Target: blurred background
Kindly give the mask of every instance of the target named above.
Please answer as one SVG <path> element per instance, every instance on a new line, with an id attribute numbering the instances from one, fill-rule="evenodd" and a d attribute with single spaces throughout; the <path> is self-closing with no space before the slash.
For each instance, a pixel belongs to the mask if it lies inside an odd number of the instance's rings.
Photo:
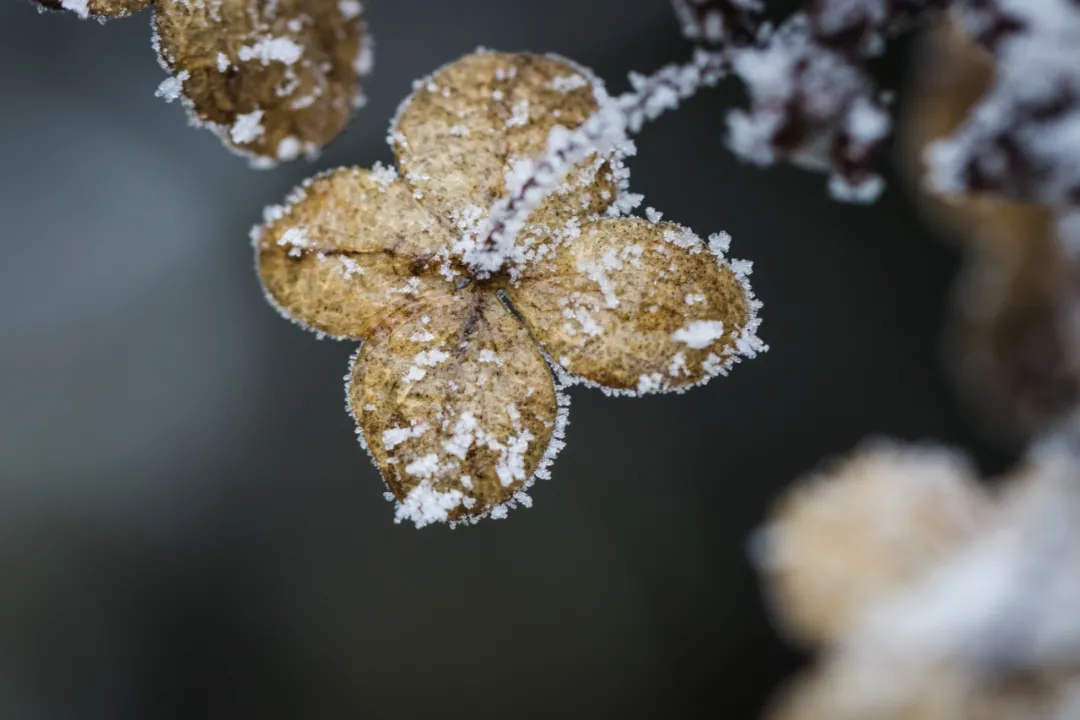
<path id="1" fill-rule="evenodd" d="M 264 208 L 318 169 L 393 159 L 384 141 L 387 122 L 415 79 L 476 47 L 558 52 L 591 67 L 619 91 L 629 70 L 646 72 L 690 54 L 666 0 L 370 0 L 367 15 L 378 46 L 368 105 L 318 160 L 253 172 L 207 132 L 188 129 L 183 110 L 153 97 L 163 75 L 150 48 L 149 12 L 102 26 L 12 0 L 0 2 L 0 631 L 0 718 L 11 719 L 459 717 L 751 717 L 800 659 L 773 631 L 748 556 L 748 539 L 786 483 L 869 436 L 929 439 L 965 448 L 991 474 L 1007 466 L 1016 449 L 983 436 L 946 379 L 939 342 L 958 254 L 918 220 L 915 205 L 895 180 L 876 206 L 855 208 L 830 201 L 823 178 L 784 166 L 764 171 L 738 164 L 723 147 L 723 110 L 743 100 L 735 82 L 701 94 L 639 135 L 631 185 L 653 206 L 700 233 L 730 231 L 733 255 L 751 260 L 770 353 L 687 395 L 622 400 L 574 388 L 567 448 L 533 494 L 535 507 L 466 529 L 400 527 L 343 408 L 343 377 L 352 345 L 313 339 L 268 308 L 257 285 L 247 233 Z M 903 79 L 904 46 L 878 68 L 886 84 Z"/>

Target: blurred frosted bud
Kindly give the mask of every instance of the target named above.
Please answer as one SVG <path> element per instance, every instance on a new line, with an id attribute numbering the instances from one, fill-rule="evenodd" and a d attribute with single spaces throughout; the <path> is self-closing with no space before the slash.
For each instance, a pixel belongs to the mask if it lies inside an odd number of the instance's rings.
<path id="1" fill-rule="evenodd" d="M 1080 675 L 1064 670 L 1004 675 L 971 671 L 955 663 L 931 663 L 914 667 L 891 665 L 859 666 L 860 658 L 835 655 L 822 667 L 808 673 L 781 691 L 766 713 L 767 720 L 1072 720 L 1080 715 Z"/>
<path id="2" fill-rule="evenodd" d="M 362 341 L 347 379 L 347 406 L 396 506 L 396 520 L 422 525 L 505 517 L 509 509 L 532 504 L 526 492 L 536 478 L 549 478 L 548 467 L 563 444 L 569 402 L 561 389 L 580 381 L 622 396 L 684 391 L 726 372 L 736 362 L 766 349 L 756 336 L 758 307 L 749 286 L 750 263 L 726 259 L 729 237 L 719 233 L 706 241 L 650 208 L 645 219 L 624 216 L 636 203 L 626 203 L 625 143 L 598 142 L 609 127 L 621 131 L 670 107 L 702 81 L 701 65 L 669 68 L 617 103 L 588 70 L 554 56 L 481 52 L 465 56 L 417 82 L 392 122 L 388 138 L 398 167 L 343 168 L 315 177 L 265 213 L 265 222 L 253 232 L 259 275 L 271 303 L 288 318 L 318 333 Z M 501 210 L 499 240 L 492 243 L 495 209 Z"/>
<path id="3" fill-rule="evenodd" d="M 94 18 L 101 20 L 126 17 L 142 10 L 152 4 L 153 0 L 37 0 L 38 4 L 42 7 L 54 10 L 64 10 L 75 14 L 83 19 Z"/>
<path id="4" fill-rule="evenodd" d="M 965 459 L 953 452 L 936 447 L 903 447 L 881 442 L 863 447 L 849 457 L 796 483 L 779 502 L 760 536 L 758 560 L 781 625 L 801 642 L 813 644 L 832 639 L 870 606 L 915 579 L 978 532 L 990 511 L 990 501 Z"/>
<path id="5" fill-rule="evenodd" d="M 778 720 L 821 718 L 837 720 L 1061 720 L 1080 717 L 1080 555 L 1080 470 L 1068 435 L 1040 445 L 1019 471 L 1005 481 L 994 511 L 967 542 L 961 543 L 913 580 L 880 597 L 831 640 L 819 665 L 780 694 L 769 717 Z"/>
<path id="6" fill-rule="evenodd" d="M 181 98 L 194 125 L 208 127 L 231 149 L 251 159 L 254 166 L 263 167 L 315 153 L 342 131 L 355 109 L 364 103 L 360 79 L 371 71 L 373 47 L 362 18 L 363 7 L 358 0 L 283 0 L 274 3 L 255 0 L 158 0 L 156 12 L 154 44 L 161 63 L 171 76 L 161 84 L 157 94 L 169 101 Z"/>

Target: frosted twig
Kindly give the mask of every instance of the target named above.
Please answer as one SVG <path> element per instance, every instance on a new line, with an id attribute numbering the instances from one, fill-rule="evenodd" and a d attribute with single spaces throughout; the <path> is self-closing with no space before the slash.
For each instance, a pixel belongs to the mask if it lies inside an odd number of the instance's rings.
<path id="1" fill-rule="evenodd" d="M 494 202 L 474 241 L 460 248 L 466 263 L 480 274 L 495 272 L 503 266 L 519 232 L 529 216 L 575 165 L 594 153 L 602 157 L 610 153 L 631 134 L 638 132 L 645 123 L 674 108 L 702 87 L 715 85 L 728 71 L 730 64 L 727 54 L 698 50 L 691 62 L 684 65 L 670 65 L 649 76 L 630 74 L 632 90 L 601 103 L 599 110 L 574 131 L 558 125 L 550 132 L 545 153 L 535 160 L 518 162 L 508 178 L 508 195 Z"/>

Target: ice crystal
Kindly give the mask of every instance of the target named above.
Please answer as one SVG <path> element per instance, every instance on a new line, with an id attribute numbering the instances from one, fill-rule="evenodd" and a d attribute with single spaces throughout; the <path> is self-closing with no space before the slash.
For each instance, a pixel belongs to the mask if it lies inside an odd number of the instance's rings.
<path id="1" fill-rule="evenodd" d="M 290 318 L 311 329 L 335 337 L 364 339 L 349 372 L 347 398 L 361 437 L 398 505 L 395 519 L 423 524 L 505 517 L 508 509 L 532 504 L 525 493 L 535 478 L 548 478 L 547 467 L 562 446 L 568 406 L 562 387 L 579 381 L 621 394 L 680 391 L 704 382 L 765 348 L 756 335 L 758 306 L 747 284 L 748 265 L 726 260 L 727 236 L 717 236 L 709 243 L 651 210 L 649 220 L 619 216 L 627 184 L 625 131 L 670 106 L 703 81 L 708 63 L 662 71 L 659 81 L 640 81 L 632 99 L 610 99 L 592 73 L 558 57 L 485 52 L 466 56 L 416 84 L 388 132 L 398 168 L 340 169 L 313 178 L 292 194 L 285 205 L 267 209 L 265 224 L 253 231 L 260 276 L 270 301 Z"/>

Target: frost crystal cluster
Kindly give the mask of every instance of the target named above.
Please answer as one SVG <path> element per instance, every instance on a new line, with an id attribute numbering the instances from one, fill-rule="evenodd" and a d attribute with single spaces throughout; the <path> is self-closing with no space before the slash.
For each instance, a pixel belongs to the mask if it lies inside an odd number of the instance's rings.
<path id="1" fill-rule="evenodd" d="M 769 716 L 773 720 L 1059 720 L 1080 717 L 1080 489 L 1080 470 L 1074 453 L 1045 443 L 1030 457 L 1027 466 L 992 491 L 983 486 L 965 459 L 942 449 L 878 444 L 861 450 L 841 464 L 796 485 L 781 502 L 758 542 L 758 561 L 766 577 L 779 619 L 803 642 L 822 651 L 819 663 L 782 693 Z"/>
<path id="2" fill-rule="evenodd" d="M 751 110 L 731 112 L 728 119 L 730 146 L 743 159 L 766 166 L 780 157 L 830 171 L 830 189 L 837 199 L 862 202 L 875 199 L 883 183 L 871 170 L 873 157 L 890 132 L 891 122 L 885 108 L 888 96 L 877 91 L 865 70 L 866 62 L 883 51 L 889 38 L 937 11 L 949 8 L 968 32 L 996 61 L 997 72 L 986 94 L 954 135 L 930 148 L 931 184 L 941 193 L 990 192 L 1070 210 L 1080 199 L 1080 61 L 1080 6 L 1073 0 L 814 0 L 777 27 L 759 19 L 765 4 L 756 0 L 673 0 L 687 37 L 719 46 L 730 56 L 734 71 L 746 84 L 751 100 Z"/>
<path id="3" fill-rule="evenodd" d="M 624 133 L 674 103 L 693 83 L 678 69 L 663 70 L 634 103 L 610 97 L 590 72 L 557 57 L 481 52 L 460 59 L 419 82 L 394 119 L 388 136 L 398 167 L 343 168 L 312 178 L 280 205 L 267 210 L 264 224 L 252 231 L 259 273 L 270 301 L 288 317 L 321 334 L 363 340 L 348 376 L 347 405 L 396 505 L 396 518 L 422 525 L 502 517 L 513 507 L 532 504 L 525 492 L 561 448 L 568 403 L 562 389 L 577 381 L 626 395 L 684 390 L 723 373 L 736 361 L 766 349 L 756 337 L 758 306 L 747 284 L 750 263 L 726 260 L 729 238 L 719 233 L 706 241 L 650 208 L 645 219 L 626 216 L 641 200 L 629 194 L 623 158 L 633 150 Z"/>
<path id="4" fill-rule="evenodd" d="M 756 0 L 673 0 L 686 34 L 691 39 L 719 45 L 737 76 L 745 83 L 752 104 L 749 110 L 733 110 L 727 118 L 729 146 L 741 158 L 757 165 L 770 165 L 783 157 L 809 168 L 828 172 L 830 193 L 840 201 L 869 202 L 879 197 L 884 182 L 872 169 L 875 155 L 890 134 L 892 122 L 886 108 L 887 95 L 878 91 L 864 68 L 868 59 L 881 53 L 888 37 L 912 24 L 923 12 L 945 4 L 931 0 L 816 0 L 777 27 L 759 18 L 765 4 Z"/>
<path id="5" fill-rule="evenodd" d="M 39 0 L 44 6 L 73 11 L 82 17 L 119 18 L 155 3 L 153 44 L 162 67 L 170 74 L 155 93 L 169 102 L 180 99 L 187 108 L 191 125 L 208 127 L 232 150 L 250 159 L 254 167 L 264 168 L 305 155 L 310 157 L 342 131 L 356 108 L 365 104 L 360 80 L 373 69 L 373 46 L 362 17 L 363 5 L 357 0 L 150 0 Z"/>
<path id="6" fill-rule="evenodd" d="M 960 4 L 958 16 L 965 31 L 992 54 L 996 71 L 986 93 L 956 132 L 929 148 L 930 182 L 941 193 L 991 192 L 1013 199 L 1043 204 L 1071 214 L 1080 204 L 1080 5 L 1073 0 L 988 0 Z M 1077 225 L 1070 217 L 1064 228 L 1074 241 L 1080 241 Z"/>

